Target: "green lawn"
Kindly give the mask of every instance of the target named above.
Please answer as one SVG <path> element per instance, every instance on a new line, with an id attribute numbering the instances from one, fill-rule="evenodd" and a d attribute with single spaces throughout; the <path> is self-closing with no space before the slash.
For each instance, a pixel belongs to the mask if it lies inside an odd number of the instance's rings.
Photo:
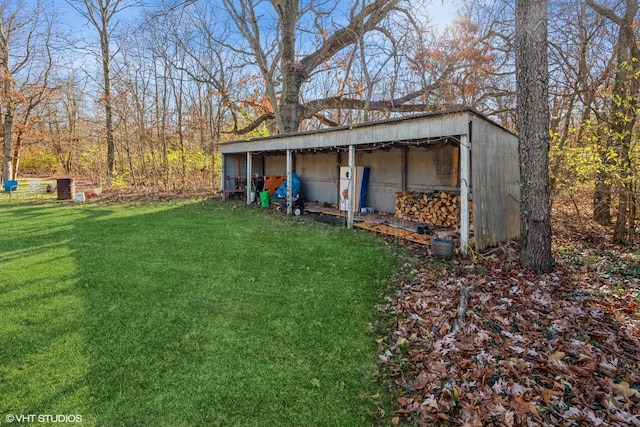
<path id="1" fill-rule="evenodd" d="M 81 414 L 83 426 L 103 425 L 144 426 L 174 425 L 303 426 L 371 425 L 381 391 L 375 381 L 376 337 L 368 331 L 378 316 L 375 305 L 382 302 L 382 296 L 395 269 L 394 258 L 373 235 L 312 223 L 303 224 L 262 210 L 211 201 L 194 201 L 143 205 L 119 205 L 56 203 L 0 204 L 0 425 L 8 414 Z"/>

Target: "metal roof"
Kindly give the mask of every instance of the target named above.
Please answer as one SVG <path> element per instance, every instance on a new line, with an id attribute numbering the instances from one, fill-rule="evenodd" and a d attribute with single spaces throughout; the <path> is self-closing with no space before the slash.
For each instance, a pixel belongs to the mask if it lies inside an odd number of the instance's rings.
<path id="1" fill-rule="evenodd" d="M 469 124 L 474 117 L 479 118 L 507 133 L 513 133 L 471 108 L 458 108 L 444 111 L 425 113 L 347 126 L 277 135 L 267 137 L 226 142 L 219 144 L 219 152 L 226 153 L 262 152 L 293 150 L 293 151 L 337 148 L 352 145 L 361 146 L 400 142 L 440 140 L 469 133 Z"/>

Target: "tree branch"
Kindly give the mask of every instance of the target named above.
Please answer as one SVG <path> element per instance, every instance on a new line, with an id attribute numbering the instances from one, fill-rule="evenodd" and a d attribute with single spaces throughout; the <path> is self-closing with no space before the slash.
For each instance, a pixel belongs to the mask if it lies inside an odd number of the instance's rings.
<path id="1" fill-rule="evenodd" d="M 468 305 L 469 296 L 471 292 L 475 289 L 476 285 L 469 286 L 462 286 L 460 292 L 460 299 L 457 310 L 457 315 L 455 320 L 452 326 L 451 333 L 456 334 L 461 330 L 464 323 L 464 319 Z"/>
<path id="2" fill-rule="evenodd" d="M 334 127 L 340 126 L 340 124 L 336 122 L 331 120 L 325 116 L 321 114 L 317 113 L 319 114 L 314 114 L 313 117 L 317 119 L 321 123 L 327 126 Z"/>
<path id="3" fill-rule="evenodd" d="M 596 3 L 592 0 L 586 0 L 586 4 L 599 14 L 604 17 L 605 17 L 615 23 L 621 27 L 624 25 L 624 19 L 618 16 L 611 10 L 600 5 Z"/>
<path id="4" fill-rule="evenodd" d="M 304 104 L 305 112 L 303 118 L 307 119 L 313 117 L 320 111 L 329 109 L 341 109 L 360 110 L 381 111 L 410 112 L 429 111 L 433 110 L 433 106 L 425 104 L 408 104 L 413 100 L 428 93 L 437 87 L 437 84 L 432 84 L 421 89 L 410 93 L 402 97 L 390 100 L 368 101 L 361 99 L 338 97 L 331 97 L 314 100 Z"/>
<path id="5" fill-rule="evenodd" d="M 366 7 L 362 8 L 362 11 L 351 19 L 348 25 L 338 30 L 325 40 L 325 41 L 316 51 L 300 60 L 300 66 L 301 72 L 305 80 L 311 72 L 311 71 L 346 47 L 358 42 L 359 26 L 361 33 L 365 33 L 374 29 L 381 20 L 398 4 L 399 0 L 377 0 Z"/>
<path id="6" fill-rule="evenodd" d="M 276 116 L 272 113 L 265 113 L 260 116 L 249 124 L 249 125 L 241 129 L 237 129 L 234 123 L 234 129 L 231 131 L 222 131 L 222 133 L 238 135 L 243 135 L 248 133 L 254 130 L 263 123 L 268 120 L 273 120 Z"/>

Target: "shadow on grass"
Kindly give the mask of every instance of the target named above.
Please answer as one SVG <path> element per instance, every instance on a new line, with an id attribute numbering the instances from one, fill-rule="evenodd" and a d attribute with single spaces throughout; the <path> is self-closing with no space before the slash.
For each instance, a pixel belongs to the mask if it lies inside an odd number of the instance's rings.
<path id="1" fill-rule="evenodd" d="M 135 207 L 14 207 L 3 213 L 13 223 L 16 240 L 0 238 L 1 245 L 7 244 L 7 261 L 0 261 L 0 270 L 9 272 L 10 281 L 0 285 L 0 309 L 6 310 L 0 332 L 9 345 L 0 354 L 0 412 L 83 414 L 83 425 L 366 425 L 372 423 L 366 412 L 375 409 L 371 396 L 375 393 L 372 337 L 366 334 L 367 325 L 374 320 L 374 307 L 391 271 L 391 263 L 383 249 L 368 238 L 359 238 L 319 225 L 305 227 L 247 209 L 207 202 Z M 20 275 L 19 268 L 30 268 L 29 274 Z"/>
<path id="2" fill-rule="evenodd" d="M 76 289 L 77 277 L 73 260 L 70 256 L 69 244 L 73 239 L 73 221 L 84 217 L 80 211 L 68 209 L 56 204 L 28 204 L 0 206 L 0 216 L 4 225 L 0 237 L 0 338 L 0 414 L 49 414 L 53 408 L 65 407 L 50 402 L 80 402 L 79 398 L 72 398 L 74 385 L 84 381 L 79 369 L 86 369 L 86 363 L 77 363 L 84 348 L 80 331 L 82 327 L 83 302 Z"/>

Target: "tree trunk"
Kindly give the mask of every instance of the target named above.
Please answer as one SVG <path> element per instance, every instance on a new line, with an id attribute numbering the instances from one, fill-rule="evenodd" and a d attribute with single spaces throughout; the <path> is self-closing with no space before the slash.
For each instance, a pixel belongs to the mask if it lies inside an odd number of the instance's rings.
<path id="1" fill-rule="evenodd" d="M 110 185 L 115 167 L 115 141 L 113 127 L 113 113 L 111 93 L 110 58 L 110 53 L 108 33 L 105 22 L 105 27 L 101 36 L 101 42 L 103 62 L 104 96 L 105 119 L 107 146 L 107 184 Z"/>
<path id="2" fill-rule="evenodd" d="M 12 141 L 13 119 L 13 111 L 9 108 L 5 113 L 3 120 L 3 140 L 4 144 L 3 157 L 3 172 L 2 174 L 3 182 L 14 178 L 12 167 Z"/>
<path id="3" fill-rule="evenodd" d="M 611 117 L 609 117 L 610 133 L 609 147 L 614 149 L 617 155 L 615 162 L 616 171 L 618 199 L 619 203 L 613 237 L 614 241 L 620 243 L 625 241 L 630 233 L 627 227 L 629 218 L 629 201 L 633 190 L 632 177 L 631 149 L 634 136 L 634 126 L 638 118 L 637 106 L 640 89 L 640 51 L 635 30 L 636 23 L 635 18 L 639 9 L 638 0 L 624 0 L 625 7 L 622 16 L 617 15 L 613 9 L 609 9 L 592 0 L 587 0 L 587 4 L 598 13 L 619 26 L 618 35 L 614 48 L 616 65 L 616 71 L 613 83 L 612 106 Z"/>
<path id="4" fill-rule="evenodd" d="M 296 59 L 295 43 L 296 37 L 296 28 L 298 16 L 298 4 L 297 0 L 283 0 L 277 4 L 278 13 L 281 15 L 282 31 L 281 49 L 282 55 L 282 89 L 281 102 L 279 107 L 279 111 L 283 128 L 279 129 L 279 133 L 289 133 L 298 131 L 302 116 L 302 107 L 299 99 L 301 86 L 305 78 Z"/>
<path id="5" fill-rule="evenodd" d="M 13 178 L 11 157 L 12 147 L 13 113 L 14 107 L 12 101 L 11 71 L 9 67 L 9 49 L 8 36 L 4 35 L 5 27 L 0 20 L 0 79 L 2 83 L 0 95 L 0 101 L 3 103 L 0 106 L 0 123 L 2 124 L 3 142 L 3 160 L 2 183 Z"/>
<path id="6" fill-rule="evenodd" d="M 624 191 L 620 190 L 618 194 L 618 209 L 616 217 L 616 222 L 614 230 L 613 239 L 614 242 L 621 243 L 625 241 L 627 237 L 627 230 L 628 208 L 628 195 Z"/>
<path id="7" fill-rule="evenodd" d="M 630 136 L 621 138 L 619 150 L 619 164 L 620 184 L 618 190 L 618 207 L 613 237 L 613 241 L 617 243 L 622 243 L 626 241 L 628 236 L 629 203 L 628 203 L 631 192 L 631 177 L 630 173 L 631 163 L 629 156 L 631 133 L 631 129 L 623 134 Z"/>
<path id="8" fill-rule="evenodd" d="M 609 226 L 611 223 L 611 186 L 605 182 L 607 178 L 603 172 L 599 172 L 597 175 L 593 198 L 593 219 L 598 223 L 604 226 Z"/>
<path id="9" fill-rule="evenodd" d="M 113 111 L 111 91 L 112 82 L 111 69 L 111 53 L 110 48 L 111 38 L 110 23 L 114 16 L 126 6 L 121 6 L 123 0 L 81 0 L 85 7 L 84 11 L 70 3 L 76 10 L 88 19 L 97 31 L 100 39 L 100 55 L 102 66 L 104 91 L 103 94 L 107 147 L 107 185 L 111 185 L 111 181 L 115 167 L 115 158 L 116 154 L 115 145 L 115 139 L 113 125 Z"/>
<path id="10" fill-rule="evenodd" d="M 18 172 L 20 155 L 22 147 L 22 141 L 23 139 L 21 133 L 19 133 L 13 145 L 12 166 L 12 170 L 13 178 L 14 180 L 18 176 Z"/>
<path id="11" fill-rule="evenodd" d="M 516 5 L 516 27 L 515 31 L 516 53 L 517 104 L 521 184 L 521 263 L 538 274 L 551 272 L 553 264 L 551 249 L 551 220 L 549 186 L 549 114 L 548 91 L 547 26 L 547 0 L 517 0 Z"/>
<path id="12" fill-rule="evenodd" d="M 636 226 L 637 204 L 637 200 L 635 191 L 636 191 L 635 179 L 633 179 L 631 186 L 631 191 L 629 199 L 629 241 L 634 244 L 636 240 Z"/>
<path id="13" fill-rule="evenodd" d="M 613 191 L 611 182 L 612 180 L 612 175 L 609 171 L 616 166 L 613 159 L 606 155 L 612 145 L 611 137 L 604 134 L 606 133 L 599 130 L 599 142 L 598 144 L 599 154 L 598 154 L 602 167 L 595 171 L 596 176 L 593 197 L 593 218 L 598 224 L 609 227 L 612 223 L 612 215 L 611 211 Z M 601 120 L 609 120 L 605 118 Z"/>

